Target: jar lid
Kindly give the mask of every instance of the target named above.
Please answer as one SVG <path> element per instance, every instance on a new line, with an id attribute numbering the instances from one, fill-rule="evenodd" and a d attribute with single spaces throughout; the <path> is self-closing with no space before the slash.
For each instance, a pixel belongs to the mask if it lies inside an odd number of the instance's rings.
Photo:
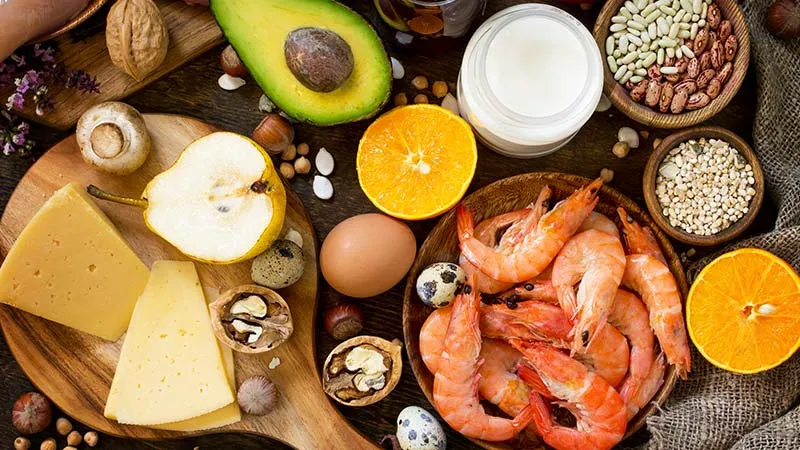
<path id="1" fill-rule="evenodd" d="M 582 23 L 561 9 L 543 4 L 522 4 L 502 10 L 490 18 L 476 31 L 467 48 L 459 81 L 469 97 L 476 96 L 469 101 L 471 112 L 481 124 L 502 139 L 523 145 L 540 146 L 560 142 L 574 135 L 593 113 L 601 95 L 603 82 L 602 58 L 593 37 Z M 554 67 L 540 65 L 555 63 L 569 65 L 572 61 L 572 72 Z M 518 54 L 522 48 L 535 48 L 539 54 Z M 528 93 L 514 91 L 527 86 L 533 91 Z M 520 49 L 508 49 L 516 42 L 520 42 Z M 575 47 L 583 51 L 575 53 Z M 498 61 L 504 64 L 498 68 Z M 572 49 L 572 54 L 564 54 Z"/>

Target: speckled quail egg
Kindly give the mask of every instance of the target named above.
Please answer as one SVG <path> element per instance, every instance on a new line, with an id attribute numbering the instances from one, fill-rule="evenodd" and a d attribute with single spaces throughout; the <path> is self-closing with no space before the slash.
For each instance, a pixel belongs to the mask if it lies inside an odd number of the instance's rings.
<path id="1" fill-rule="evenodd" d="M 396 435 L 401 448 L 405 450 L 446 450 L 446 436 L 442 427 L 432 414 L 422 408 L 415 406 L 409 406 L 402 410 L 398 416 L 397 423 L 398 423 Z"/>
<path id="2" fill-rule="evenodd" d="M 446 262 L 440 262 L 431 265 L 424 269 L 417 279 L 416 284 L 416 288 L 418 295 L 423 302 L 428 305 L 437 308 L 444 307 L 450 304 L 453 300 L 458 289 L 464 284 L 466 276 L 464 272 L 457 264 Z"/>
<path id="3" fill-rule="evenodd" d="M 289 240 L 280 239 L 275 241 L 271 247 L 253 260 L 251 268 L 252 280 L 257 284 L 274 289 L 279 289 L 287 287 L 298 281 L 303 275 L 305 261 L 302 249 L 296 244 Z"/>

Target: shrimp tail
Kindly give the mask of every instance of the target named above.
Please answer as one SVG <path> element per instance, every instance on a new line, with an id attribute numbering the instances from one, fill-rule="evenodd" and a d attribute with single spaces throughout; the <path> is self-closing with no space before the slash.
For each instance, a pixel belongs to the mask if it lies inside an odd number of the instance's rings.
<path id="1" fill-rule="evenodd" d="M 566 285 L 568 286 L 562 286 L 558 288 L 558 296 L 561 308 L 571 323 L 575 323 L 579 310 L 576 293 L 573 287 Z"/>
<path id="2" fill-rule="evenodd" d="M 540 192 L 535 203 L 531 206 L 530 211 L 515 230 L 512 236 L 511 235 L 507 241 L 509 246 L 513 246 L 517 244 L 526 236 L 535 230 L 542 215 L 546 212 L 547 204 L 552 192 L 549 186 L 545 185 Z"/>
<path id="3" fill-rule="evenodd" d="M 549 433 L 552 429 L 552 413 L 549 407 L 542 398 L 542 396 L 535 392 L 531 392 L 530 405 L 534 415 L 533 421 L 536 425 L 537 431 L 541 435 Z"/>
<path id="4" fill-rule="evenodd" d="M 535 371 L 535 370 L 524 364 L 520 364 L 518 368 L 518 375 L 522 381 L 526 383 L 531 389 L 543 397 L 551 400 L 555 398 L 546 386 L 540 376 Z"/>
<path id="5" fill-rule="evenodd" d="M 536 417 L 536 413 L 534 405 L 535 398 L 541 399 L 535 392 L 531 392 L 529 401 L 531 402 L 521 410 L 518 415 L 511 420 L 515 429 L 521 430 L 527 427 L 530 423 L 534 421 Z"/>
<path id="6" fill-rule="evenodd" d="M 459 240 L 464 241 L 472 238 L 474 234 L 474 217 L 472 212 L 469 208 L 462 204 L 457 207 L 456 213 L 457 229 Z"/>
<path id="7" fill-rule="evenodd" d="M 652 231 L 649 227 L 644 227 L 637 223 L 627 212 L 624 208 L 620 207 L 617 210 L 622 226 L 625 248 L 628 254 L 647 254 L 654 257 L 663 263 L 668 264 Z"/>

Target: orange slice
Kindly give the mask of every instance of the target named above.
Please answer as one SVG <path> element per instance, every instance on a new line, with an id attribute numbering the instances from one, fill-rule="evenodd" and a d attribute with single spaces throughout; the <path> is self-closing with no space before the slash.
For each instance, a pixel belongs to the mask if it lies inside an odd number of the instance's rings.
<path id="1" fill-rule="evenodd" d="M 757 373 L 776 367 L 788 359 L 800 346 L 800 277 L 785 261 L 766 251 L 752 248 L 745 248 L 728 253 L 717 258 L 701 271 L 690 290 L 686 305 L 687 325 L 691 339 L 705 358 L 717 367 L 737 373 Z"/>
<path id="2" fill-rule="evenodd" d="M 357 157 L 357 167 L 359 182 L 364 193 L 378 209 L 394 217 L 407 220 L 422 220 L 437 216 L 451 208 L 463 197 L 474 175 L 477 162 L 477 150 L 474 135 L 469 125 L 462 119 L 445 108 L 433 105 L 421 104 L 396 108 L 382 115 L 369 126 L 360 142 Z"/>

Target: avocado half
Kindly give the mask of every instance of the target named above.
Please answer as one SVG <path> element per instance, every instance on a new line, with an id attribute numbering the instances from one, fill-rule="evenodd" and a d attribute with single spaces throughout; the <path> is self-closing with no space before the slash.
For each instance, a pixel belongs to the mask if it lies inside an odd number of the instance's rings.
<path id="1" fill-rule="evenodd" d="M 333 125 L 361 120 L 374 116 L 388 101 L 392 84 L 391 63 L 380 39 L 369 23 L 358 14 L 342 4 L 329 0 L 211 0 L 210 7 L 223 32 L 266 95 L 286 113 L 296 119 L 319 125 Z M 289 33 L 302 27 L 316 27 L 331 30 L 343 38 L 350 46 L 354 59 L 354 68 L 349 78 L 340 87 L 329 93 L 315 92 L 305 87 L 289 70 L 284 55 L 284 44 Z"/>

